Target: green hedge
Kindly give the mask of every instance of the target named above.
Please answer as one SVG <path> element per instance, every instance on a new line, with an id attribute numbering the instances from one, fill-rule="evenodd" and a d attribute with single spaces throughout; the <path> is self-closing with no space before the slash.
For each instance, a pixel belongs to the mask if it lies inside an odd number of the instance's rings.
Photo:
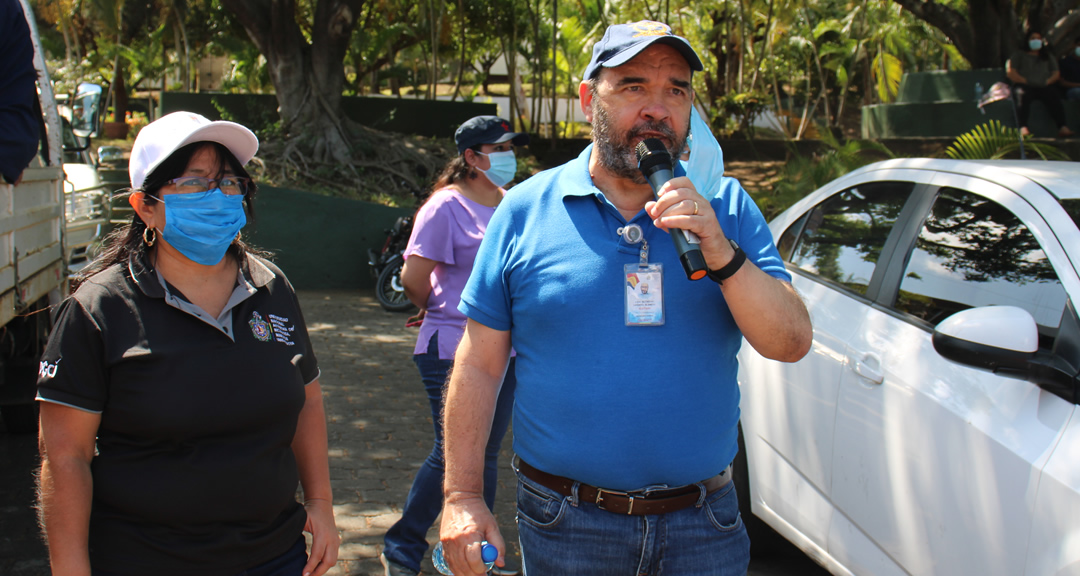
<path id="1" fill-rule="evenodd" d="M 432 137 L 451 137 L 458 126 L 467 119 L 480 115 L 494 115 L 498 112 L 496 104 L 381 97 L 343 97 L 342 104 L 346 115 L 360 124 L 386 131 Z M 271 94 L 230 94 L 167 92 L 161 96 L 161 114 L 179 111 L 195 112 L 213 120 L 222 119 L 218 109 L 225 110 L 232 119 L 246 126 L 261 127 L 279 120 L 276 96 Z"/>

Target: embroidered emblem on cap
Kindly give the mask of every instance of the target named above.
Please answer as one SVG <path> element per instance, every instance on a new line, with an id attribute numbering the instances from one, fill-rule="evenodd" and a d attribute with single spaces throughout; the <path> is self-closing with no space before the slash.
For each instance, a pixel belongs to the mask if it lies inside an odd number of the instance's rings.
<path id="1" fill-rule="evenodd" d="M 260 341 L 266 342 L 270 340 L 272 336 L 272 330 L 269 323 L 264 320 L 260 314 L 256 311 L 253 315 L 249 322 L 254 337 Z"/>
<path id="2" fill-rule="evenodd" d="M 633 28 L 636 32 L 633 37 L 652 36 L 666 36 L 672 34 L 670 27 L 662 23 L 651 21 L 642 21 L 633 24 Z"/>

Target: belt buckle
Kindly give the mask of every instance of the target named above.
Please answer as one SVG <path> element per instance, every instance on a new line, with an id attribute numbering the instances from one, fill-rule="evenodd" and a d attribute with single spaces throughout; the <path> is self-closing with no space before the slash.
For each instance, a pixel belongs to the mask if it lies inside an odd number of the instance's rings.
<path id="1" fill-rule="evenodd" d="M 631 516 L 634 502 L 634 496 L 626 492 L 608 490 L 597 488 L 597 494 L 594 503 L 601 509 L 606 511 L 608 509 L 603 505 L 604 495 L 605 492 L 613 496 L 619 496 L 627 498 L 629 501 L 629 505 L 626 514 Z"/>

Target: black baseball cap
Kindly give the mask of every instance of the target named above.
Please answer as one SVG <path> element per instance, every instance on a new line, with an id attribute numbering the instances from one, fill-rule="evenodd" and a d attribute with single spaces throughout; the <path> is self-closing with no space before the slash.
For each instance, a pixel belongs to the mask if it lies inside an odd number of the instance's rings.
<path id="1" fill-rule="evenodd" d="M 495 144 L 510 141 L 516 146 L 524 146 L 529 144 L 529 134 L 512 132 L 510 123 L 505 119 L 495 116 L 477 116 L 466 121 L 457 129 L 454 137 L 459 151 L 462 155 L 466 149 L 483 144 Z"/>
<path id="2" fill-rule="evenodd" d="M 626 63 L 647 47 L 656 42 L 665 43 L 677 49 L 687 61 L 693 71 L 703 71 L 703 65 L 700 59 L 688 41 L 674 34 L 668 25 L 653 21 L 640 21 L 634 23 L 613 25 L 608 27 L 603 37 L 594 45 L 592 58 L 584 74 L 586 80 L 596 77 L 602 67 L 613 68 Z"/>

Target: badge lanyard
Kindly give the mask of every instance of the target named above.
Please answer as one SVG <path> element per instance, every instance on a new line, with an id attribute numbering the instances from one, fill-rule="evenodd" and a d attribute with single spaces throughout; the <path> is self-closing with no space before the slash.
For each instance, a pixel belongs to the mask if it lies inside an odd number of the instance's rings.
<path id="1" fill-rule="evenodd" d="M 616 231 L 630 245 L 641 244 L 639 262 L 624 265 L 623 279 L 624 293 L 624 317 L 626 326 L 658 326 L 665 323 L 663 289 L 663 268 L 661 263 L 649 264 L 648 259 L 649 245 L 640 226 L 636 224 L 629 224 Z"/>

